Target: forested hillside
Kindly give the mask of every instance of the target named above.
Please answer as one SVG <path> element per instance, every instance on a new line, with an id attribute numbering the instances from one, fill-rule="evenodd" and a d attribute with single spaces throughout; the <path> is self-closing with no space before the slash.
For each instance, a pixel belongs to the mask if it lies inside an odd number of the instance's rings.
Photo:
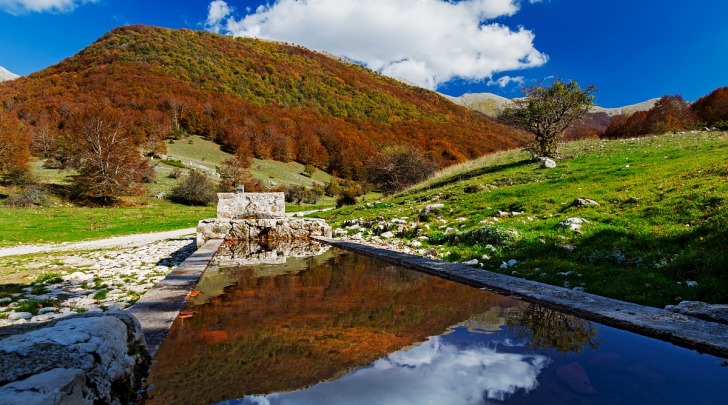
<path id="1" fill-rule="evenodd" d="M 356 65 L 345 63 L 325 55 L 292 45 L 246 38 L 235 38 L 199 31 L 166 29 L 146 26 L 128 26 L 113 30 L 76 55 L 30 76 L 0 85 L 0 100 L 4 109 L 22 120 L 30 133 L 33 153 L 42 156 L 64 149 L 58 139 L 73 140 L 69 123 L 90 106 L 101 103 L 106 107 L 97 111 L 121 110 L 125 132 L 135 146 L 149 152 L 163 152 L 163 140 L 186 133 L 201 135 L 242 156 L 310 164 L 345 177 L 363 179 L 366 160 L 384 146 L 406 143 L 426 153 L 442 167 L 450 164 L 519 145 L 520 135 L 480 114 L 455 105 L 435 93 L 398 82 Z"/>

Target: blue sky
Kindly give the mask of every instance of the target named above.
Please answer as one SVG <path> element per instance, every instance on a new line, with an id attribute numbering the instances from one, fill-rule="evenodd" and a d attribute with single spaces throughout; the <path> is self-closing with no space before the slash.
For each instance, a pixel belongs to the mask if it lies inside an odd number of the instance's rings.
<path id="1" fill-rule="evenodd" d="M 285 40 L 347 56 L 383 73 L 452 95 L 470 92 L 489 92 L 511 97 L 519 96 L 519 86 L 555 76 L 597 86 L 597 104 L 607 107 L 621 106 L 668 94 L 680 94 L 690 101 L 728 83 L 728 3 L 721 0 L 478 0 L 277 0 L 273 1 L 201 0 L 189 1 L 149 0 L 0 0 L 0 65 L 17 74 L 26 75 L 56 63 L 74 54 L 114 27 L 131 24 L 147 24 L 172 28 L 204 29 L 232 35 L 250 35 Z"/>

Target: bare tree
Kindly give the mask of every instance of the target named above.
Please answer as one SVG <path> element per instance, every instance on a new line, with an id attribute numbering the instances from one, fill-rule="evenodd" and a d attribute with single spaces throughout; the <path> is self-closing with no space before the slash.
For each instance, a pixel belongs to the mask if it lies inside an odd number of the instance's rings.
<path id="1" fill-rule="evenodd" d="M 66 133 L 70 165 L 80 171 L 73 182 L 80 198 L 95 200 L 104 204 L 112 202 L 119 196 L 138 193 L 143 190 L 141 183 L 142 177 L 148 170 L 148 163 L 140 154 L 131 136 L 126 133 L 123 123 L 123 116 L 120 111 L 103 104 L 99 104 L 74 114 L 69 124 L 69 131 Z"/>
<path id="2" fill-rule="evenodd" d="M 591 85 L 582 90 L 576 81 L 565 82 L 557 80 L 550 86 L 545 87 L 540 84 L 524 88 L 522 92 L 525 98 L 513 100 L 512 104 L 503 111 L 500 117 L 506 122 L 533 134 L 535 139 L 526 146 L 526 150 L 530 152 L 534 158 L 539 156 L 548 157 L 556 157 L 558 150 L 558 137 L 575 121 L 588 113 L 593 104 L 596 88 Z"/>

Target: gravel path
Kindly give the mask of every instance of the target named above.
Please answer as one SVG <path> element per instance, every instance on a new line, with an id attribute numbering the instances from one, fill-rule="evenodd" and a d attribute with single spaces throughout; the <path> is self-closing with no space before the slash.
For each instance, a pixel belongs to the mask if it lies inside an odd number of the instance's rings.
<path id="1" fill-rule="evenodd" d="M 0 267 L 18 273 L 7 276 L 18 278 L 23 274 L 31 274 L 30 279 L 19 284 L 4 283 L 0 296 L 0 326 L 32 322 L 41 322 L 80 312 L 120 310 L 129 306 L 165 277 L 196 250 L 194 228 L 173 231 L 125 236 L 85 242 L 23 246 L 0 249 L 0 256 L 6 256 L 0 262 Z"/>
<path id="2" fill-rule="evenodd" d="M 188 228 L 179 230 L 123 236 L 91 241 L 55 243 L 30 245 L 23 245 L 12 247 L 0 248 L 0 257 L 21 255 L 46 252 L 53 252 L 77 250 L 88 250 L 108 248 L 124 246 L 139 246 L 161 240 L 177 238 L 184 236 L 195 234 L 195 228 Z"/>

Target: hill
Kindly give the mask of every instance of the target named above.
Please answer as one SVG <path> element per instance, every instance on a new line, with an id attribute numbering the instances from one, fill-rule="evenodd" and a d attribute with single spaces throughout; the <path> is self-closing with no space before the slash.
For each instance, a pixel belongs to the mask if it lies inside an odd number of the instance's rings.
<path id="1" fill-rule="evenodd" d="M 457 104 L 483 113 L 494 118 L 509 104 L 510 99 L 490 93 L 469 93 L 458 97 L 445 96 L 450 100 Z M 628 115 L 638 111 L 646 111 L 654 106 L 658 98 L 654 98 L 643 102 L 616 108 L 606 108 L 598 106 L 594 106 L 591 111 L 593 113 L 604 113 L 610 117 L 623 114 Z"/>
<path id="2" fill-rule="evenodd" d="M 728 234 L 728 182 L 728 165 L 724 157 L 728 151 L 728 136 L 724 131 L 684 134 L 672 134 L 627 140 L 570 142 L 562 148 L 563 157 L 552 170 L 527 160 L 524 153 L 516 151 L 503 152 L 443 170 L 426 182 L 378 203 L 346 208 L 320 214 L 345 233 L 400 246 L 418 254 L 434 256 L 456 262 L 470 261 L 482 269 L 570 288 L 579 288 L 598 295 L 659 307 L 688 300 L 728 304 L 728 283 L 725 272 L 728 254 L 724 244 Z M 388 230 L 395 234 L 396 240 L 376 235 Z M 404 218 L 406 226 L 398 225 Z"/>
<path id="3" fill-rule="evenodd" d="M 20 77 L 20 76 L 11 72 L 4 68 L 4 67 L 0 66 L 0 82 L 11 80 Z"/>
<path id="4" fill-rule="evenodd" d="M 479 114 L 455 105 L 433 92 L 403 84 L 362 67 L 293 45 L 247 38 L 235 38 L 199 31 L 166 29 L 146 26 L 128 26 L 114 29 L 74 56 L 32 75 L 0 85 L 0 100 L 33 128 L 48 120 L 61 130 L 75 112 L 101 100 L 122 110 L 139 143 L 167 138 L 183 132 L 200 135 L 219 144 L 227 151 L 236 151 L 258 158 L 311 164 L 343 177 L 361 178 L 368 158 L 383 146 L 406 143 L 425 151 L 442 166 L 455 163 L 519 145 L 521 135 Z"/>

